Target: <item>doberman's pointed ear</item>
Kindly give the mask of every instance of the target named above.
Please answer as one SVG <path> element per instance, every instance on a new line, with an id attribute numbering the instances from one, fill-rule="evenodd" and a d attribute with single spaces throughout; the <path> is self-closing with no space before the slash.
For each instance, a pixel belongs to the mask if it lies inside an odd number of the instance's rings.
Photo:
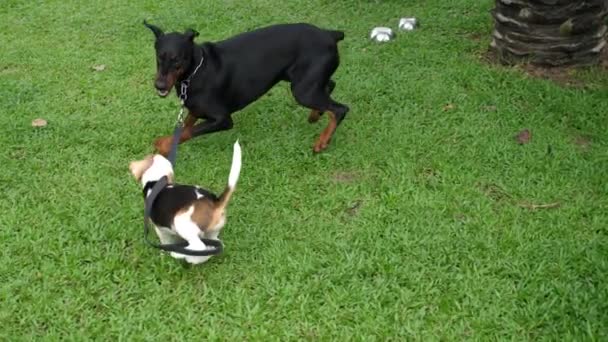
<path id="1" fill-rule="evenodd" d="M 199 36 L 199 32 L 196 31 L 192 29 L 189 29 L 185 31 L 185 35 L 192 41 L 195 37 Z"/>
<path id="2" fill-rule="evenodd" d="M 145 19 L 143 22 L 143 24 L 151 30 L 155 35 L 155 36 L 157 39 L 165 33 L 161 30 L 161 29 L 156 26 L 150 24 L 149 25 Z"/>

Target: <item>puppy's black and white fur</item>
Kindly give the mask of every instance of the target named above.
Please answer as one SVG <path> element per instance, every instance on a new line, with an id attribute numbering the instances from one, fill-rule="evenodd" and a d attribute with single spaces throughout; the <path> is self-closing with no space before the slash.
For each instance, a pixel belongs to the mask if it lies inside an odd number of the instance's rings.
<path id="1" fill-rule="evenodd" d="M 209 191 L 195 186 L 175 184 L 172 165 L 166 158 L 159 154 L 147 156 L 145 159 L 131 162 L 129 168 L 135 178 L 142 183 L 145 198 L 149 195 L 154 184 L 164 176 L 168 178 L 169 185 L 159 193 L 153 204 L 150 217 L 161 243 L 166 244 L 172 243 L 182 239 L 188 242 L 187 249 L 198 251 L 208 249 L 200 237 L 216 240 L 226 221 L 226 208 L 239 178 L 241 166 L 241 150 L 238 140 L 234 145 L 233 158 L 227 186 L 222 194 L 218 197 Z M 198 264 L 207 261 L 211 256 L 188 256 L 173 252 L 171 254 L 174 258 L 183 259 L 192 264 Z"/>

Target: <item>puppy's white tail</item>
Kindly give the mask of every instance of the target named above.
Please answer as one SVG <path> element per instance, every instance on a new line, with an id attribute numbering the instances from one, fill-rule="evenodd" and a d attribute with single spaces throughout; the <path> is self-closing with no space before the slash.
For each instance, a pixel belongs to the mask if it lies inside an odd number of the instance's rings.
<path id="1" fill-rule="evenodd" d="M 237 139 L 234 145 L 233 150 L 233 154 L 232 163 L 229 175 L 228 183 L 228 187 L 234 189 L 238 180 L 240 174 L 241 168 L 241 148 L 239 143 Z"/>
<path id="2" fill-rule="evenodd" d="M 229 175 L 227 187 L 226 187 L 219 200 L 219 206 L 223 208 L 227 205 L 230 198 L 235 188 L 240 174 L 241 168 L 241 148 L 239 143 L 237 139 L 234 145 L 233 150 L 233 154 L 232 163 Z"/>

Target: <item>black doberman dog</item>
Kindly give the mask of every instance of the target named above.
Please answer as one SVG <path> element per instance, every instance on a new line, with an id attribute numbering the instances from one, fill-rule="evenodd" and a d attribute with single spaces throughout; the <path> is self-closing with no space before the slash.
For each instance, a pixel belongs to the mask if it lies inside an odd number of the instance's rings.
<path id="1" fill-rule="evenodd" d="M 281 80 L 290 82 L 293 95 L 299 104 L 310 109 L 309 122 L 317 122 L 324 111 L 329 114 L 329 123 L 313 146 L 314 153 L 326 149 L 335 130 L 350 109 L 346 106 L 333 100 L 330 96 L 336 84 L 331 78 L 339 65 L 338 42 L 344 39 L 344 32 L 321 29 L 309 24 L 279 24 L 240 34 L 223 41 L 195 44 L 194 39 L 199 33 L 191 29 L 181 33 L 175 32 L 165 34 L 159 27 L 143 22 L 156 36 L 155 46 L 157 62 L 157 71 L 155 85 L 159 95 L 165 97 L 174 86 L 178 96 L 181 96 L 181 83 L 189 83 L 185 105 L 189 112 L 184 122 L 184 129 L 180 139 L 180 143 L 203 134 L 231 129 L 233 125 L 231 114 L 242 109 L 262 96 Z M 166 156 L 169 152 L 172 136 L 157 138 L 155 145 L 158 152 Z M 195 125 L 198 118 L 206 121 Z"/>

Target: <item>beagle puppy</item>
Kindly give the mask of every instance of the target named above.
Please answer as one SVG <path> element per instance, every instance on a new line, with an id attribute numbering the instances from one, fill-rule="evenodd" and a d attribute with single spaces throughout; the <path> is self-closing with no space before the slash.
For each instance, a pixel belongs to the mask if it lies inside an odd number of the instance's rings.
<path id="1" fill-rule="evenodd" d="M 188 242 L 187 249 L 198 251 L 207 249 L 207 246 L 199 238 L 216 239 L 226 222 L 226 208 L 239 178 L 241 167 L 241 149 L 237 139 L 234 145 L 232 162 L 227 185 L 223 193 L 218 197 L 209 191 L 196 186 L 175 184 L 173 168 L 169 160 L 159 154 L 147 156 L 144 160 L 130 162 L 129 168 L 136 180 L 142 184 L 144 199 L 149 195 L 155 183 L 166 175 L 169 183 L 158 195 L 154 201 L 150 216 L 151 221 L 162 244 L 174 243 L 182 239 Z M 212 256 L 189 256 L 171 251 L 171 256 L 178 259 L 183 259 L 192 264 L 199 264 L 208 260 Z"/>

